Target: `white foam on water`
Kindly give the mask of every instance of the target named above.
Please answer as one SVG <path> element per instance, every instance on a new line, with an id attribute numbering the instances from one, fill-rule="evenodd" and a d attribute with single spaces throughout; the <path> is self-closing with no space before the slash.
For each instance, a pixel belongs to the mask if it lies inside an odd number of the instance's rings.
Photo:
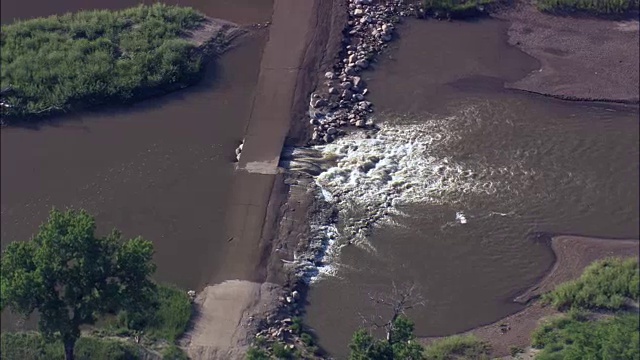
<path id="1" fill-rule="evenodd" d="M 338 265 L 335 259 L 340 247 L 336 243 L 340 236 L 335 224 L 329 224 L 327 225 L 312 225 L 310 229 L 310 243 L 309 248 L 312 252 L 306 251 L 300 254 L 294 254 L 294 262 L 301 277 L 312 283 L 322 278 L 329 276 L 336 276 Z M 315 258 L 309 258 L 310 253 L 315 255 Z"/>
<path id="2" fill-rule="evenodd" d="M 401 125 L 382 123 L 378 132 L 370 136 L 357 132 L 338 139 L 333 143 L 315 147 L 326 158 L 331 158 L 336 164 L 315 178 L 323 201 L 334 204 L 339 209 L 340 229 L 332 228 L 335 238 L 327 242 L 326 255 L 322 260 L 322 264 L 330 264 L 322 268 L 313 279 L 319 276 L 335 274 L 340 247 L 351 243 L 373 253 L 376 249 L 366 240 L 370 228 L 385 225 L 398 225 L 393 216 L 408 216 L 399 209 L 404 205 L 419 203 L 435 204 L 454 203 L 472 193 L 495 193 L 494 183 L 480 181 L 470 170 L 446 157 L 438 157 L 433 149 L 449 140 L 446 124 L 450 122 L 451 118 L 423 122 L 419 124 Z M 462 223 L 467 222 L 463 215 L 458 220 Z M 323 236 L 320 231 L 316 236 Z"/>
<path id="3" fill-rule="evenodd" d="M 465 214 L 462 212 L 456 212 L 456 220 L 461 224 L 466 224 L 467 222 L 467 220 Z"/>

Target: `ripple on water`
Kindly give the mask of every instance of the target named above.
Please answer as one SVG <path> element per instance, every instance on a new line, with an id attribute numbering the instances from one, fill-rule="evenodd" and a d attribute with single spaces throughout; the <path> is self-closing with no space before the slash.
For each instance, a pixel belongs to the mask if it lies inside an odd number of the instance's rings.
<path id="1" fill-rule="evenodd" d="M 379 125 L 380 130 L 372 136 L 357 132 L 338 139 L 333 143 L 314 147 L 327 159 L 332 159 L 333 165 L 315 178 L 321 200 L 337 206 L 339 214 L 339 227 L 332 223 L 330 231 L 319 225 L 313 235 L 318 240 L 330 233 L 331 241 L 324 241 L 327 250 L 322 262 L 324 266 L 312 276 L 312 280 L 318 276 L 335 274 L 338 266 L 339 248 L 353 244 L 375 254 L 375 249 L 367 239 L 367 235 L 371 228 L 383 225 L 398 226 L 392 216 L 408 216 L 400 210 L 404 206 L 417 203 L 428 204 L 456 204 L 468 196 L 481 194 L 495 196 L 501 178 L 515 171 L 511 168 L 472 167 L 444 156 L 437 150 L 455 138 L 449 126 L 455 122 L 455 117 L 445 118 L 421 119 L 419 124 L 404 124 L 388 121 Z M 473 116 L 473 111 L 466 109 L 457 116 L 467 117 Z M 466 218 L 459 223 L 466 223 Z"/>

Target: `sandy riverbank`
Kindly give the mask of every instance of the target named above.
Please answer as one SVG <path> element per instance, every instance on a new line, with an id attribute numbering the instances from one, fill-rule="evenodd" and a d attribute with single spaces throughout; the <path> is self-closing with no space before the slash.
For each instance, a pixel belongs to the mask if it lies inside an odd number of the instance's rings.
<path id="1" fill-rule="evenodd" d="M 553 266 L 540 282 L 513 300 L 531 305 L 519 312 L 499 320 L 491 324 L 473 329 L 463 333 L 465 335 L 471 334 L 491 344 L 493 357 L 508 356 L 511 347 L 527 348 L 530 344 L 532 332 L 537 328 L 541 320 L 559 312 L 548 306 L 542 306 L 536 299 L 542 294 L 552 290 L 558 285 L 567 281 L 578 278 L 589 264 L 597 260 L 609 257 L 618 257 L 623 258 L 638 257 L 640 252 L 640 244 L 638 240 L 601 239 L 576 236 L 563 235 L 554 237 L 549 242 L 556 258 Z M 423 342 L 428 343 L 436 338 L 424 338 Z"/>
<path id="2" fill-rule="evenodd" d="M 638 85 L 640 80 L 638 64 L 639 58 L 639 23 L 637 19 L 615 21 L 606 19 L 568 17 L 552 15 L 540 12 L 530 3 L 521 2 L 495 16 L 511 22 L 509 33 L 509 42 L 540 61 L 540 69 L 519 80 L 506 85 L 507 87 L 570 100 L 603 101 L 629 103 L 638 103 L 639 95 Z"/>

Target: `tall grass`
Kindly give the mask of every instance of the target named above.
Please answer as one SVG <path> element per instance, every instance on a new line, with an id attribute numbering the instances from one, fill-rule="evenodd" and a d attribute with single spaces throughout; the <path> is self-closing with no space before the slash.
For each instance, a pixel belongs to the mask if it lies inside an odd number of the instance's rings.
<path id="1" fill-rule="evenodd" d="M 620 14 L 624 14 L 638 11 L 639 5 L 638 0 L 537 0 L 537 7 L 541 10 L 551 12 L 576 12 L 607 15 Z"/>
<path id="2" fill-rule="evenodd" d="M 586 317 L 580 316 L 565 316 L 545 323 L 532 334 L 532 346 L 543 350 L 535 358 L 539 360 L 571 359 L 569 360 L 593 359 L 636 360 L 640 358 L 640 322 L 637 314 L 628 314 L 601 321 L 587 321 Z"/>
<path id="3" fill-rule="evenodd" d="M 195 50 L 195 46 L 183 38 L 188 31 L 198 28 L 204 20 L 204 16 L 190 8 L 184 8 L 156 3 L 151 6 L 140 6 L 120 11 L 96 10 L 17 22 L 2 27 L 0 39 L 2 101 L 10 107 L 2 106 L 3 118 L 8 119 L 47 115 L 111 101 L 124 102 L 143 96 L 155 89 L 193 82 L 200 70 L 202 62 L 201 54 Z"/>
<path id="4" fill-rule="evenodd" d="M 185 332 L 189 323 L 192 313 L 193 307 L 189 298 L 185 292 L 175 287 L 163 285 L 158 287 L 159 299 L 159 306 L 157 311 L 151 320 L 147 329 L 150 334 L 173 343 Z"/>
<path id="5" fill-rule="evenodd" d="M 186 330 L 192 314 L 192 304 L 187 294 L 174 286 L 158 285 L 154 304 L 149 304 L 146 312 L 134 315 L 124 312 L 119 315 L 115 329 L 110 325 L 105 329 L 99 329 L 93 333 L 99 337 L 88 336 L 79 338 L 75 347 L 76 360 L 127 360 L 146 359 L 148 355 L 145 349 L 124 339 L 112 339 L 111 336 L 125 335 L 130 336 L 137 330 L 151 340 L 165 340 L 169 346 L 163 350 L 163 358 L 174 360 L 187 358 L 183 351 L 174 344 Z M 64 346 L 59 340 L 47 341 L 37 332 L 19 332 L 17 333 L 2 333 L 0 351 L 0 360 L 39 360 L 64 359 Z"/>
<path id="6" fill-rule="evenodd" d="M 638 264 L 638 260 L 632 258 L 625 260 L 611 258 L 595 262 L 585 269 L 584 273 L 576 280 L 559 285 L 555 290 L 543 296 L 542 300 L 553 305 L 557 309 L 563 310 L 571 307 L 589 309 L 603 309 L 616 310 L 622 308 L 628 300 L 638 301 L 640 294 L 640 276 Z"/>
<path id="7" fill-rule="evenodd" d="M 2 333 L 0 340 L 0 358 L 4 360 L 52 360 L 65 358 L 64 347 L 60 341 L 55 341 L 47 342 L 39 333 L 33 332 L 25 332 L 23 333 Z M 117 340 L 99 339 L 87 337 L 81 337 L 77 342 L 75 348 L 75 360 L 135 360 L 144 358 L 144 351 L 136 345 L 122 341 Z"/>
<path id="8" fill-rule="evenodd" d="M 490 359 L 489 355 L 490 349 L 488 345 L 473 336 L 450 336 L 437 341 L 426 347 L 424 351 L 424 358 L 427 360 L 444 360 L 467 359 L 486 360 Z"/>
<path id="9" fill-rule="evenodd" d="M 185 332 L 189 323 L 192 313 L 193 306 L 187 294 L 183 291 L 176 287 L 167 285 L 157 285 L 157 296 L 153 303 L 142 313 L 129 313 L 125 311 L 119 314 L 116 328 L 114 329 L 116 334 L 129 335 L 134 331 L 140 331 L 146 336 L 154 340 L 160 339 L 165 340 L 172 344 Z"/>
<path id="10" fill-rule="evenodd" d="M 485 12 L 484 7 L 493 4 L 496 0 L 422 0 L 423 7 L 426 13 L 430 15 L 434 15 L 439 17 L 446 16 L 455 18 L 460 17 L 474 16 Z"/>

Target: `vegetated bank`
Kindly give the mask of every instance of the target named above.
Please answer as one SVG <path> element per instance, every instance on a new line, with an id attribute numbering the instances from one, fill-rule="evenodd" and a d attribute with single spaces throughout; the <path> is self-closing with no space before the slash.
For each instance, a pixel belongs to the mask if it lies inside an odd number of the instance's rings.
<path id="1" fill-rule="evenodd" d="M 60 211 L 52 210 L 49 219 L 30 241 L 13 241 L 2 253 L 0 270 L 1 298 L 0 309 L 8 308 L 15 313 L 27 317 L 38 313 L 38 332 L 1 333 L 0 356 L 6 360 L 53 359 L 59 358 L 74 359 L 187 359 L 186 355 L 177 345 L 177 340 L 185 331 L 191 318 L 193 309 L 193 295 L 171 286 L 155 284 L 150 278 L 156 268 L 152 261 L 153 244 L 141 238 L 124 240 L 116 230 L 105 236 L 95 236 L 95 219 L 84 211 Z"/>
<path id="2" fill-rule="evenodd" d="M 594 263 L 588 267 L 580 278 L 560 285 L 554 290 L 542 296 L 542 303 L 551 305 L 564 313 L 547 321 L 532 334 L 532 346 L 540 350 L 537 359 L 570 359 L 587 358 L 597 353 L 597 358 L 609 359 L 632 360 L 640 357 L 640 321 L 637 308 L 640 297 L 640 277 L 637 258 L 626 259 L 608 258 Z"/>
<path id="3" fill-rule="evenodd" d="M 595 15 L 630 15 L 638 12 L 639 4 L 638 0 L 539 0 L 535 3 L 540 10 L 556 13 L 579 13 Z"/>
<path id="4" fill-rule="evenodd" d="M 545 321 L 533 332 L 530 341 L 537 359 L 582 359 L 591 357 L 607 359 L 634 360 L 640 356 L 640 320 L 637 313 L 637 303 L 640 290 L 639 284 L 638 259 L 607 258 L 595 262 L 588 267 L 580 278 L 564 283 L 542 297 L 541 303 L 561 311 Z M 390 322 L 355 331 L 349 346 L 351 360 L 397 360 L 489 359 L 494 358 L 491 343 L 472 335 L 457 335 L 431 341 L 426 345 L 421 345 L 414 336 L 414 323 L 402 314 L 402 309 Z M 291 332 L 300 335 L 304 349 L 288 347 L 281 343 L 273 344 L 271 351 L 272 355 L 258 344 L 249 351 L 248 360 L 322 358 L 314 344 L 315 338 L 307 332 L 299 319 L 294 319 L 290 327 Z M 526 349 L 512 345 L 510 352 L 512 358 L 518 358 Z M 387 303 L 394 309 L 401 309 L 407 298 L 403 297 L 395 302 Z M 374 336 L 383 329 L 387 335 L 382 337 Z"/>
<path id="5" fill-rule="evenodd" d="M 185 352 L 176 345 L 176 341 L 186 329 L 191 318 L 192 308 L 191 300 L 185 291 L 169 285 L 157 285 L 155 304 L 150 303 L 148 312 L 141 314 L 132 314 L 124 311 L 107 319 L 103 325 L 85 330 L 75 345 L 75 360 L 126 360 L 151 359 L 184 360 L 188 359 Z M 23 332 L 2 332 L 0 339 L 0 358 L 8 360 L 36 360 L 63 359 L 65 355 L 63 343 L 60 339 L 48 339 L 37 331 L 27 331 Z"/>
<path id="6" fill-rule="evenodd" d="M 417 14 L 418 18 L 433 17 L 439 19 L 445 18 L 450 19 L 458 19 L 474 17 L 488 15 L 491 8 L 499 4 L 502 1 L 496 0 L 422 0 L 421 5 L 418 9 Z"/>
<path id="7" fill-rule="evenodd" d="M 637 312 L 637 303 L 640 290 L 639 286 L 638 259 L 607 258 L 595 262 L 588 267 L 580 278 L 560 285 L 554 290 L 544 295 L 541 302 L 562 311 L 542 323 L 532 334 L 531 341 L 536 360 L 597 358 L 608 359 L 633 360 L 640 357 L 640 319 Z M 426 360 L 463 359 L 474 360 L 495 358 L 490 343 L 471 335 L 458 335 L 435 340 L 424 346 L 418 343 L 413 333 L 413 322 L 401 315 L 386 327 L 386 338 L 376 338 L 371 332 L 380 328 L 361 329 L 355 333 L 350 344 L 350 360 L 422 359 Z M 511 357 L 517 359 L 525 349 L 513 345 L 510 352 Z"/>
<path id="8" fill-rule="evenodd" d="M 1 78 L 0 107 L 3 125 L 18 121 L 35 121 L 42 117 L 107 103 L 128 103 L 143 98 L 185 87 L 197 81 L 209 56 L 225 47 L 231 25 L 214 22 L 192 8 L 156 4 L 149 6 L 144 5 L 120 11 L 95 10 L 16 22 L 2 27 L 0 42 L 1 48 Z"/>
<path id="9" fill-rule="evenodd" d="M 639 4 L 638 0 L 539 0 L 535 2 L 536 7 L 541 11 L 560 14 L 570 14 L 574 13 L 598 16 L 629 16 L 637 13 Z M 489 14 L 493 9 L 511 5 L 515 1 L 497 0 L 422 0 L 421 5 L 418 10 L 418 17 L 453 18 L 464 18 L 475 17 Z"/>

